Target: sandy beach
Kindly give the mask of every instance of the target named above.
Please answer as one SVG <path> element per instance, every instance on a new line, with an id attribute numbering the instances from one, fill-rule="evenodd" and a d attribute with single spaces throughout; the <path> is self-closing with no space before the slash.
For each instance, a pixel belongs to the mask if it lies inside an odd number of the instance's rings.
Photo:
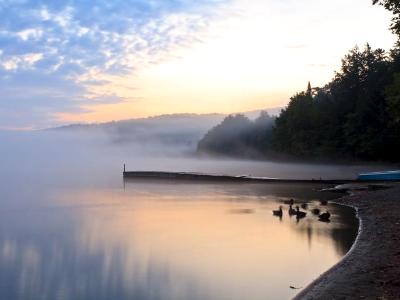
<path id="1" fill-rule="evenodd" d="M 382 299 L 400 299 L 400 187 L 397 186 L 387 190 L 372 192 L 359 192 L 350 196 L 346 196 L 335 201 L 340 204 L 352 206 L 357 210 L 360 221 L 359 235 L 350 252 L 335 266 L 322 275 L 297 295 L 294 299 Z"/>

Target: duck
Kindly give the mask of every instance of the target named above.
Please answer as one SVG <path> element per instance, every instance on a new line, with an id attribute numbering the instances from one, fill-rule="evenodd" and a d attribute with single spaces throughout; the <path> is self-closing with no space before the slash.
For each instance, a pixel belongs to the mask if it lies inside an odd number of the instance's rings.
<path id="1" fill-rule="evenodd" d="M 282 206 L 281 207 L 280 205 L 279 210 L 273 210 L 273 215 L 276 216 L 282 217 L 283 213 Z"/>
<path id="2" fill-rule="evenodd" d="M 328 203 L 328 201 L 326 200 L 320 200 L 320 204 L 323 206 L 326 206 Z"/>
<path id="3" fill-rule="evenodd" d="M 301 211 L 300 210 L 299 206 L 296 206 L 296 214 L 297 218 L 300 218 L 298 219 L 306 217 L 306 214 L 308 213 Z"/>
<path id="4" fill-rule="evenodd" d="M 307 203 L 303 203 L 302 205 L 301 203 L 301 208 L 306 209 L 308 208 L 308 204 Z"/>
<path id="5" fill-rule="evenodd" d="M 295 215 L 297 215 L 297 211 L 294 209 L 293 208 L 291 204 L 289 207 L 289 208 L 288 212 L 290 216 Z"/>
<path id="6" fill-rule="evenodd" d="M 330 215 L 329 211 L 326 212 L 319 215 L 319 220 L 325 222 L 329 222 L 330 220 L 331 213 Z"/>
<path id="7" fill-rule="evenodd" d="M 294 205 L 294 199 L 291 199 L 283 202 L 286 204 L 289 205 Z"/>
<path id="8" fill-rule="evenodd" d="M 314 208 L 313 210 L 312 208 L 312 213 L 315 215 L 319 216 L 320 214 L 320 209 L 316 208 Z"/>

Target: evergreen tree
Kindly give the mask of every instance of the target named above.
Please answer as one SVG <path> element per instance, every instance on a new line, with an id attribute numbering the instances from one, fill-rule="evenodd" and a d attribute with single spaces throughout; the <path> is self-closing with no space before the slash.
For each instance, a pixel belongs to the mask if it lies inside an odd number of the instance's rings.
<path id="1" fill-rule="evenodd" d="M 373 0 L 373 5 L 378 4 L 383 6 L 388 10 L 392 12 L 394 16 L 393 15 L 392 21 L 391 28 L 393 32 L 400 36 L 400 1 L 398 0 Z"/>

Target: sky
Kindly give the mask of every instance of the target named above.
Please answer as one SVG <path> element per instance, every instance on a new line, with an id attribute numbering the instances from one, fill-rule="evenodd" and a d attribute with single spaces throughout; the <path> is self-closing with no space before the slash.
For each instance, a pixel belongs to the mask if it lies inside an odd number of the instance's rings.
<path id="1" fill-rule="evenodd" d="M 322 86 L 332 79 L 344 55 L 356 45 L 362 46 L 368 42 L 375 48 L 391 49 L 396 38 L 389 30 L 391 15 L 381 7 L 372 5 L 370 0 L 169 0 L 0 0 L 0 129 L 24 130 L 45 128 L 70 123 L 90 123 L 176 113 L 231 113 L 286 106 L 291 95 L 305 89 L 309 80 L 315 86 Z"/>

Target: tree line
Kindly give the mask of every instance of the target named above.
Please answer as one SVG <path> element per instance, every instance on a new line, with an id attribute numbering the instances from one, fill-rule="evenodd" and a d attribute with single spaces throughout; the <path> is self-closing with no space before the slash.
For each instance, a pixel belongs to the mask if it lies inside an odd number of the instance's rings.
<path id="1" fill-rule="evenodd" d="M 215 155 L 237 156 L 240 157 L 261 158 L 271 153 L 271 145 L 272 133 L 276 118 L 272 117 L 266 112 L 262 112 L 258 118 L 254 121 L 241 114 L 231 115 L 225 118 L 222 123 L 212 129 L 202 138 L 198 144 L 198 152 L 203 154 L 205 153 Z"/>
<path id="2" fill-rule="evenodd" d="M 312 88 L 310 84 L 306 90 L 293 96 L 287 106 L 278 117 L 274 118 L 265 113 L 253 122 L 242 115 L 229 116 L 219 125 L 208 132 L 198 145 L 198 152 L 239 156 L 269 156 L 279 154 L 285 154 L 296 158 L 349 159 L 376 161 L 400 161 L 400 45 L 399 41 L 394 48 L 387 52 L 381 49 L 372 49 L 368 44 L 362 49 L 355 47 L 343 58 L 341 67 L 330 82 L 321 88 Z M 374 4 L 380 4 L 394 13 L 391 29 L 400 36 L 400 1 L 383 1 L 373 0 Z"/>

